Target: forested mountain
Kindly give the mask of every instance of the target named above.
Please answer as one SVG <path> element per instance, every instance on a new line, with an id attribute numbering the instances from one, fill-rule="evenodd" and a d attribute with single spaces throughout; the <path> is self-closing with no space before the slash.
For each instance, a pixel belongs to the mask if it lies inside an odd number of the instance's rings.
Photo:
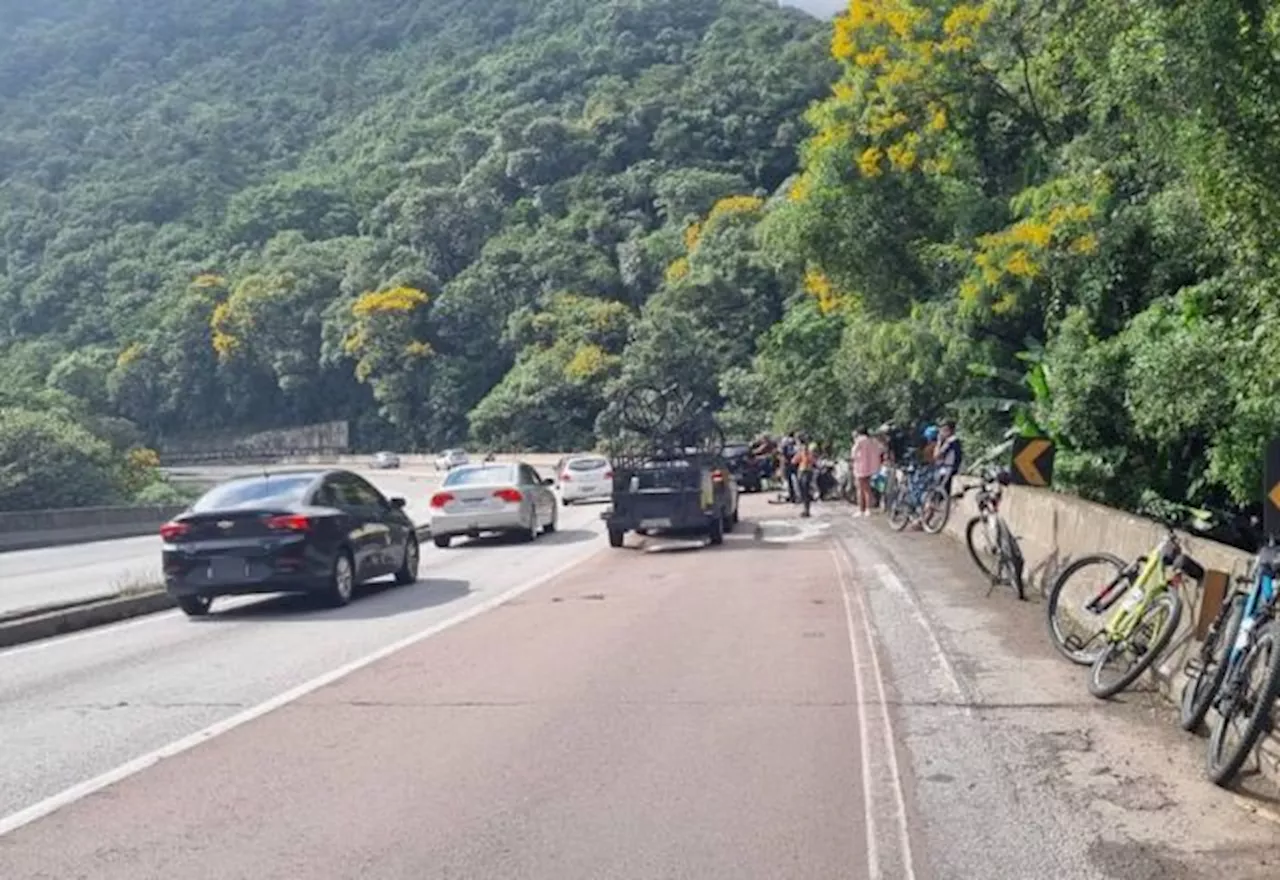
<path id="1" fill-rule="evenodd" d="M 732 242 L 732 221 L 717 241 L 724 258 L 678 284 L 666 281 L 669 264 L 683 251 L 686 226 L 724 198 L 738 211 L 774 191 L 794 170 L 804 107 L 827 90 L 834 72 L 821 22 L 766 0 L 193 0 L 3 0 L 0 5 L 0 366 L 11 379 L 0 400 L 34 409 L 124 417 L 149 437 L 351 418 L 364 443 L 437 446 L 468 437 L 529 445 L 586 443 L 629 339 L 637 339 L 636 370 L 666 370 L 644 352 L 708 310 L 735 334 L 726 351 L 707 353 L 706 376 L 753 353 L 755 337 L 781 314 L 784 290 L 738 283 L 756 256 Z"/>

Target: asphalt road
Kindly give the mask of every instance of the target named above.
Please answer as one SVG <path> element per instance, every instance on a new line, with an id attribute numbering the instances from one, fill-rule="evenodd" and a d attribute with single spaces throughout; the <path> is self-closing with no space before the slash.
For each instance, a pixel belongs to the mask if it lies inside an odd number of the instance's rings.
<path id="1" fill-rule="evenodd" d="M 1059 660 L 1042 635 L 1042 606 L 986 592 L 961 549 L 944 537 L 889 533 L 882 524 L 823 509 L 807 523 L 757 497 L 748 500 L 749 523 L 717 550 L 609 551 L 599 534 L 598 507 L 564 510 L 563 533 L 533 547 L 492 543 L 426 555 L 422 584 L 375 593 L 339 611 L 306 610 L 272 602 L 194 623 L 171 614 L 0 654 L 0 878 L 185 878 L 742 878 L 1196 880 L 1275 877 L 1280 831 L 1272 794 L 1224 794 L 1200 778 L 1204 742 L 1176 731 L 1169 708 L 1142 691 L 1104 705 L 1087 695 L 1082 671 Z"/>
<path id="2" fill-rule="evenodd" d="M 55 604 L 80 601 L 117 594 L 123 590 L 161 583 L 159 536 L 142 537 L 11 552 L 0 554 L 0 614 Z M 439 482 L 439 476 L 430 470 L 369 471 L 356 469 L 388 495 L 406 497 L 409 514 L 417 521 L 426 519 L 430 492 Z M 186 475 L 197 474 L 202 481 L 212 483 L 261 470 L 250 467 L 210 468 L 184 470 Z"/>

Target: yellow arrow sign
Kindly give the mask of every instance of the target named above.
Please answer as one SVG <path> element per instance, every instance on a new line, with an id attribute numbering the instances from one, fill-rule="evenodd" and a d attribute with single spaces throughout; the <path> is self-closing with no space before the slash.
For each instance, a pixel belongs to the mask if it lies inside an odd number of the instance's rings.
<path id="1" fill-rule="evenodd" d="M 1278 509 L 1280 509 L 1280 481 L 1268 492 L 1268 497 L 1274 506 Z"/>
<path id="2" fill-rule="evenodd" d="M 1037 459 L 1052 445 L 1049 440 L 1041 438 L 1030 439 L 1027 444 L 1014 460 L 1014 464 L 1028 486 L 1046 487 L 1048 482 L 1040 471 L 1037 465 Z"/>

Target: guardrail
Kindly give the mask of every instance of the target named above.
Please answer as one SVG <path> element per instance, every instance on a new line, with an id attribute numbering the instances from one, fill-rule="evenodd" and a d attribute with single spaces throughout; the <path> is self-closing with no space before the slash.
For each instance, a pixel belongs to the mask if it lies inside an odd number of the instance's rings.
<path id="1" fill-rule="evenodd" d="M 0 551 L 27 549 L 102 540 L 108 540 L 152 534 L 166 521 L 184 510 L 186 505 L 157 505 L 153 506 L 120 506 L 13 512 L 0 512 Z"/>

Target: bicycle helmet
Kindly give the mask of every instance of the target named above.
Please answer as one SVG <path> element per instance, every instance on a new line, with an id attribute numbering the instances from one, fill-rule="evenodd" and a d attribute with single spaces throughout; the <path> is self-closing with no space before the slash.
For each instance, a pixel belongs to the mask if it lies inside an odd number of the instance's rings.
<path id="1" fill-rule="evenodd" d="M 940 432 L 936 425 L 928 425 L 923 431 L 923 436 L 926 441 L 931 442 L 936 441 Z"/>

